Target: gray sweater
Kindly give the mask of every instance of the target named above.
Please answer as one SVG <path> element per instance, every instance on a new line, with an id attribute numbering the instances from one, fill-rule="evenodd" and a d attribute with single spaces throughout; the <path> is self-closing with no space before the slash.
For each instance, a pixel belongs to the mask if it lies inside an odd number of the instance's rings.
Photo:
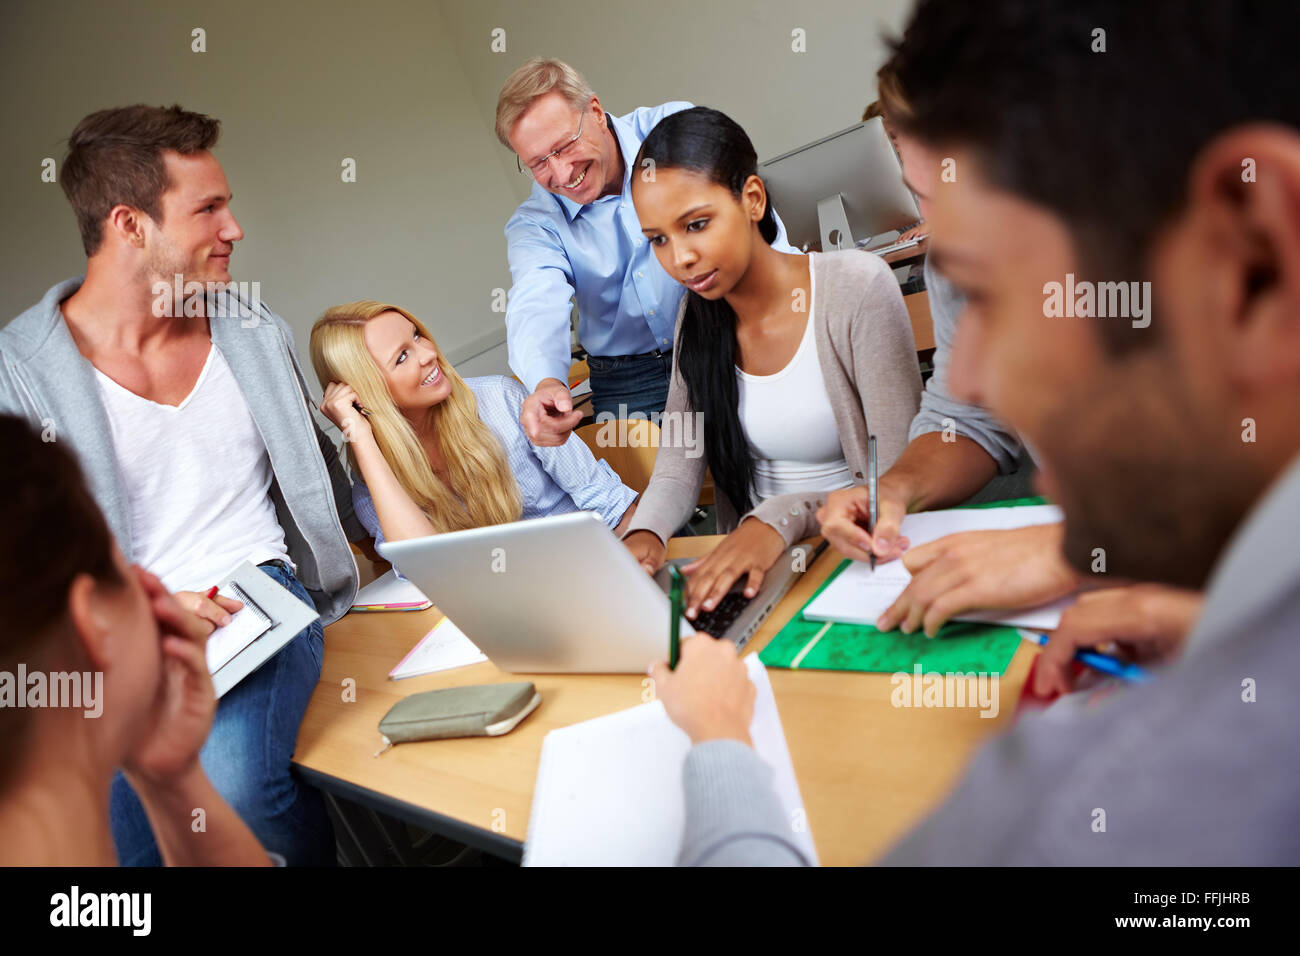
<path id="1" fill-rule="evenodd" d="M 855 250 L 810 254 L 810 267 L 815 273 L 816 299 L 813 303 L 814 339 L 827 394 L 808 397 L 810 401 L 830 400 L 844 457 L 857 482 L 866 481 L 868 435 L 877 436 L 878 473 L 883 474 L 901 454 L 908 442 L 908 428 L 919 407 L 920 377 L 911 327 L 900 290 L 889 268 L 876 255 Z M 665 441 L 660 446 L 650 482 L 627 532 L 650 530 L 665 541 L 684 523 L 697 503 L 707 465 L 707 455 L 689 457 L 684 443 Z M 745 517 L 754 516 L 776 529 L 788 546 L 820 531 L 814 512 L 824 501 L 825 493 L 789 494 L 769 498 L 740 518 L 733 503 L 719 490 L 716 496 L 719 533 L 730 532 Z M 675 354 L 664 420 L 665 424 L 693 414 Z M 678 341 L 688 295 L 679 309 L 673 341 Z"/>
<path id="2" fill-rule="evenodd" d="M 1005 475 L 1015 470 L 1021 451 L 1020 443 L 1014 433 L 985 408 L 964 403 L 953 397 L 948 387 L 948 375 L 958 316 L 964 304 L 963 299 L 950 282 L 933 269 L 927 257 L 924 273 L 935 339 L 934 370 L 921 396 L 920 409 L 909 428 L 909 441 L 924 434 L 945 431 L 950 420 L 955 432 L 976 442 L 995 460 L 1000 474 Z"/>
<path id="3" fill-rule="evenodd" d="M 1297 458 L 1237 531 L 1211 577 L 1204 611 L 1179 660 L 1161 671 L 1154 683 L 1127 687 L 1087 710 L 1055 708 L 1021 718 L 1014 729 L 984 747 L 949 800 L 886 856 L 885 864 L 1130 865 L 1300 865 L 1300 699 L 1291 686 L 1300 667 L 1300 465 Z M 806 863 L 787 834 L 788 824 L 770 784 L 768 769 L 747 746 L 733 741 L 711 741 L 692 748 L 683 771 L 688 823 L 679 861 L 684 864 L 746 865 Z M 1095 829 L 1099 809 L 1104 811 L 1105 830 Z"/>
<path id="4" fill-rule="evenodd" d="M 309 391 L 297 361 L 290 327 L 262 303 L 239 303 L 229 292 L 224 302 L 225 317 L 210 317 L 212 337 L 231 369 L 268 450 L 274 475 L 270 492 L 297 574 L 327 626 L 347 612 L 357 591 L 359 575 L 347 541 L 369 537 L 353 513 L 350 483 L 338 460 L 336 448 L 314 421 Z M 40 301 L 0 330 L 0 411 L 26 418 L 40 430 L 52 423 L 56 439 L 70 441 L 92 492 L 125 555 L 132 556 L 130 514 L 107 418 L 91 363 L 78 351 L 59 306 L 82 285 L 79 277 L 54 285 Z"/>

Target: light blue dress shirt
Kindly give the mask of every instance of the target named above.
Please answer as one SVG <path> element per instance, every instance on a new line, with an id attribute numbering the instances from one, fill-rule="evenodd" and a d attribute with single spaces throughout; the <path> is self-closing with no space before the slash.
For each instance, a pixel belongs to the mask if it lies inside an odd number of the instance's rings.
<path id="1" fill-rule="evenodd" d="M 587 353 L 598 356 L 636 355 L 671 351 L 676 315 L 685 288 L 666 274 L 641 230 L 629 189 L 636 155 L 649 132 L 667 115 L 692 107 L 691 103 L 678 101 L 655 107 L 642 107 L 622 117 L 609 115 L 625 164 L 622 194 L 603 197 L 584 205 L 546 191 L 534 181 L 531 196 L 519 206 L 506 225 L 508 260 L 513 280 L 506 313 L 509 365 L 531 393 L 544 377 L 567 382 L 571 361 L 569 325 L 571 297 L 577 300 L 580 339 Z M 792 253 L 780 217 L 774 248 Z"/>
<path id="2" fill-rule="evenodd" d="M 528 440 L 520 424 L 520 412 L 527 393 L 519 383 L 503 376 L 485 376 L 465 379 L 476 398 L 479 417 L 500 440 L 521 493 L 524 519 L 588 510 L 597 512 L 612 530 L 636 497 L 636 492 L 624 485 L 606 461 L 597 461 L 581 438 L 571 434 L 564 445 L 553 447 L 537 447 Z M 360 476 L 353 475 L 353 502 L 356 515 L 378 544 L 385 540 L 371 496 Z"/>

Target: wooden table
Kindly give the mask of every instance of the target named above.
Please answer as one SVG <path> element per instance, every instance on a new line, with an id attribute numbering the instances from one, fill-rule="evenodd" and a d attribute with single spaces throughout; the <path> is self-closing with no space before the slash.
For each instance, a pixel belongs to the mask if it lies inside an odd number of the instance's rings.
<path id="1" fill-rule="evenodd" d="M 425 612 L 350 614 L 326 629 L 322 677 L 302 722 L 294 762 L 304 777 L 319 788 L 509 859 L 521 859 L 543 738 L 550 730 L 637 705 L 650 693 L 648 679 L 638 675 L 528 675 L 543 697 L 538 710 L 508 736 L 401 744 L 375 758 L 381 743 L 377 723 L 393 704 L 411 693 L 445 687 L 522 679 L 487 663 L 396 682 L 385 675 L 442 616 L 433 608 Z M 1000 685 L 1000 713 L 996 719 L 980 718 L 977 708 L 894 708 L 890 702 L 890 674 L 770 669 L 769 674 L 810 825 L 823 865 L 852 865 L 877 859 L 942 799 L 955 783 L 979 742 L 1008 726 L 1036 648 L 1026 644 L 1018 649 Z M 745 650 L 756 653 L 803 604 L 842 558 L 828 548 L 770 615 Z M 691 557 L 708 552 L 721 536 L 673 538 L 669 557 Z M 575 606 L 582 592 L 575 586 Z"/>

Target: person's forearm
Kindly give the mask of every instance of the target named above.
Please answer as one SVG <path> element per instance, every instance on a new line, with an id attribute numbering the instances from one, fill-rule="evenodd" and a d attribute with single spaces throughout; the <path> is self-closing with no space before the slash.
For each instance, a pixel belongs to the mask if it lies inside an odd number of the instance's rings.
<path id="1" fill-rule="evenodd" d="M 636 511 L 636 502 L 635 499 L 627 507 L 624 511 L 617 525 L 614 529 L 614 533 L 616 537 L 621 539 L 626 532 Z"/>
<path id="2" fill-rule="evenodd" d="M 196 760 L 194 767 L 180 777 L 161 784 L 128 775 L 129 781 L 139 797 L 148 818 L 165 866 L 270 866 L 270 858 L 253 833 L 216 790 Z"/>
<path id="3" fill-rule="evenodd" d="M 982 488 L 997 474 L 997 463 L 979 444 L 963 436 L 955 436 L 955 441 L 945 441 L 941 432 L 922 434 L 910 443 L 896 462 L 880 479 L 883 494 L 885 488 L 905 500 L 908 513 L 948 507 L 961 503 Z"/>
<path id="4" fill-rule="evenodd" d="M 410 497 L 400 483 L 372 435 L 367 434 L 354 442 L 353 451 L 374 505 L 384 537 L 387 541 L 396 541 L 435 534 L 436 530 L 423 511 Z"/>
<path id="5" fill-rule="evenodd" d="M 685 824 L 677 864 L 681 866 L 797 866 L 810 864 L 793 839 L 791 824 L 772 785 L 772 771 L 744 740 L 718 738 L 696 742 L 683 765 L 683 787 L 685 799 Z"/>

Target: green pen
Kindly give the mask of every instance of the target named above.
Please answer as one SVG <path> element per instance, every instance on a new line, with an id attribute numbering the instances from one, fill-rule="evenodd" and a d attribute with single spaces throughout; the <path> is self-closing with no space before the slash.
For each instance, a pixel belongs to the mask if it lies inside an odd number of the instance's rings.
<path id="1" fill-rule="evenodd" d="M 669 574 L 671 582 L 670 593 L 670 635 L 669 666 L 670 670 L 675 670 L 680 656 L 680 621 L 682 610 L 682 595 L 684 579 L 676 565 L 669 565 Z"/>

